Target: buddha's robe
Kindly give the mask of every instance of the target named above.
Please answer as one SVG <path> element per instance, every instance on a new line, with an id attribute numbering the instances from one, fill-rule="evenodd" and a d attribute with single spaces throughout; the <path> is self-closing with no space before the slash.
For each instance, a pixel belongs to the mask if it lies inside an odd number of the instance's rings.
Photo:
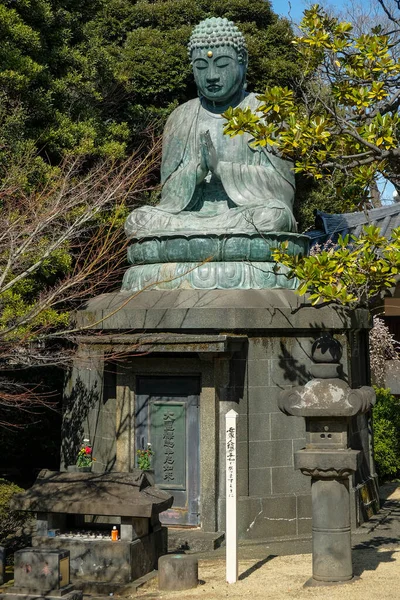
<path id="1" fill-rule="evenodd" d="M 197 98 L 178 107 L 169 117 L 164 131 L 161 175 L 162 191 L 160 204 L 155 207 L 146 206 L 135 210 L 128 216 L 125 227 L 128 237 L 181 232 L 203 232 L 296 231 L 296 225 L 292 211 L 295 187 L 292 163 L 275 156 L 261 148 L 251 148 L 251 137 L 246 134 L 230 138 L 223 134 L 224 120 L 221 116 L 205 110 Z M 197 183 L 197 175 L 201 160 L 201 150 L 200 135 L 208 131 L 218 156 L 218 176 L 210 172 L 201 183 Z M 249 107 L 255 112 L 259 104 L 254 94 L 250 94 L 238 105 L 244 109 Z"/>

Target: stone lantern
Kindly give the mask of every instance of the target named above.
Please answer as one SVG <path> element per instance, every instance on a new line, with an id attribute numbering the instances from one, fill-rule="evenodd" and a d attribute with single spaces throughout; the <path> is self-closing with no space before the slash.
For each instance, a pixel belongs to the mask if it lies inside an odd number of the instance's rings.
<path id="1" fill-rule="evenodd" d="M 292 388 L 281 393 L 279 401 L 279 408 L 284 414 L 304 417 L 306 422 L 306 447 L 294 454 L 294 464 L 303 474 L 311 477 L 312 521 L 313 575 L 308 584 L 340 583 L 351 580 L 353 576 L 351 549 L 350 503 L 349 478 L 357 469 L 360 452 L 349 447 L 348 433 L 350 420 L 355 416 L 369 411 L 375 402 L 375 393 L 373 388 L 364 386 L 358 389 L 351 389 L 347 383 L 340 378 L 340 360 L 342 352 L 340 343 L 329 334 L 324 334 L 313 344 L 312 357 L 315 364 L 310 368 L 313 378 L 306 385 Z"/>

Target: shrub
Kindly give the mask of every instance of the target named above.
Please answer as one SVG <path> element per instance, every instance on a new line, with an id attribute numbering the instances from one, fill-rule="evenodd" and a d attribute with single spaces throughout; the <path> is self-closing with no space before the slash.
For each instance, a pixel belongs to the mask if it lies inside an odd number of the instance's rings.
<path id="1" fill-rule="evenodd" d="M 17 485 L 4 479 L 0 479 L 0 544 L 14 551 L 19 548 L 27 545 L 26 536 L 24 532 L 25 527 L 31 519 L 30 513 L 10 510 L 9 505 L 12 498 L 15 494 L 25 491 Z"/>
<path id="2" fill-rule="evenodd" d="M 377 399 L 373 412 L 374 438 L 374 449 L 375 461 L 378 474 L 381 479 L 386 479 L 395 477 L 400 471 L 400 400 L 391 394 L 390 389 L 380 388 L 375 388 Z"/>

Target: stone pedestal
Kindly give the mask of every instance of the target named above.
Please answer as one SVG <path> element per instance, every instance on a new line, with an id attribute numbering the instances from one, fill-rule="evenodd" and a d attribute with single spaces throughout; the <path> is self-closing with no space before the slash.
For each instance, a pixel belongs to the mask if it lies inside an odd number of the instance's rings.
<path id="1" fill-rule="evenodd" d="M 306 445 L 305 420 L 298 416 L 285 416 L 279 411 L 278 400 L 281 390 L 305 384 L 311 376 L 313 342 L 327 329 L 339 339 L 344 349 L 341 369 L 353 387 L 368 384 L 367 334 L 371 324 L 367 311 L 330 306 L 313 308 L 290 290 L 151 290 L 132 294 L 125 292 L 100 296 L 90 301 L 85 309 L 77 314 L 78 325 L 91 326 L 96 333 L 77 337 L 79 348 L 72 375 L 66 386 L 64 409 L 62 452 L 64 466 L 74 459 L 82 437 L 89 437 L 93 444 L 94 471 L 129 470 L 135 467 L 136 449 L 147 443 L 145 424 L 138 430 L 141 407 L 146 408 L 146 395 L 142 390 L 142 381 L 160 380 L 158 403 L 165 396 L 177 406 L 183 399 L 175 390 L 177 379 L 195 380 L 193 406 L 197 455 L 191 458 L 193 434 L 186 436 L 187 472 L 197 477 L 187 512 L 175 503 L 170 511 L 161 515 L 162 522 L 184 525 L 190 511 L 190 525 L 197 525 L 205 532 L 225 531 L 225 415 L 233 408 L 238 414 L 238 534 L 240 539 L 263 540 L 271 538 L 304 536 L 311 533 L 311 499 L 309 482 L 294 466 L 294 452 Z M 367 510 L 377 499 L 375 477 L 371 454 L 367 415 L 349 419 L 351 446 L 360 451 L 360 461 L 350 487 L 350 503 L 354 526 L 364 520 Z M 155 482 L 163 488 L 163 480 Z M 167 489 L 176 497 L 175 489 Z"/>
<path id="2" fill-rule="evenodd" d="M 309 243 L 308 236 L 293 233 L 281 232 L 274 233 L 261 231 L 218 233 L 209 232 L 173 233 L 137 238 L 133 238 L 128 250 L 128 261 L 133 265 L 125 273 L 122 285 L 122 291 L 141 291 L 151 285 L 153 289 L 163 290 L 184 289 L 190 288 L 203 290 L 222 289 L 296 289 L 296 280 L 287 278 L 288 268 L 281 265 L 278 271 L 272 258 L 272 250 L 282 243 L 287 243 L 287 253 L 291 255 L 307 254 Z"/>
<path id="3" fill-rule="evenodd" d="M 181 554 L 167 555 L 160 558 L 158 562 L 158 586 L 160 590 L 171 591 L 179 591 L 197 587 L 198 583 L 198 560 L 194 557 Z"/>
<path id="4" fill-rule="evenodd" d="M 343 479 L 320 479 L 313 477 L 311 481 L 312 509 L 313 563 L 313 578 L 320 582 L 345 581 L 353 578 L 351 547 L 350 500 L 348 477 Z"/>
<path id="5" fill-rule="evenodd" d="M 339 583 L 353 579 L 352 557 L 349 477 L 357 470 L 357 464 L 360 452 L 351 450 L 339 451 L 308 450 L 304 449 L 295 454 L 295 466 L 305 475 L 311 476 L 312 532 L 313 575 L 310 583 Z"/>

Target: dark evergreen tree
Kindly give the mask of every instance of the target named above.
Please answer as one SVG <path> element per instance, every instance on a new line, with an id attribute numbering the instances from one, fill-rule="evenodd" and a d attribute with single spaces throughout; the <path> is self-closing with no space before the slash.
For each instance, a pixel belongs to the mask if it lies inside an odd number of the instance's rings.
<path id="1" fill-rule="evenodd" d="M 0 113 L 2 131 L 0 143 L 12 153 L 26 153 L 33 145 L 46 160 L 56 164 L 64 152 L 118 157 L 131 150 L 141 140 L 143 131 L 148 125 L 160 130 L 173 107 L 196 95 L 186 48 L 192 27 L 201 20 L 212 15 L 226 17 L 236 22 L 247 37 L 250 62 L 248 80 L 250 90 L 261 91 L 268 84 L 288 85 L 296 67 L 294 50 L 291 44 L 292 33 L 288 21 L 277 17 L 266 0 L 21 0 L 3 0 L 0 5 L 0 30 L 2 41 L 0 52 L 0 86 L 3 109 Z"/>

